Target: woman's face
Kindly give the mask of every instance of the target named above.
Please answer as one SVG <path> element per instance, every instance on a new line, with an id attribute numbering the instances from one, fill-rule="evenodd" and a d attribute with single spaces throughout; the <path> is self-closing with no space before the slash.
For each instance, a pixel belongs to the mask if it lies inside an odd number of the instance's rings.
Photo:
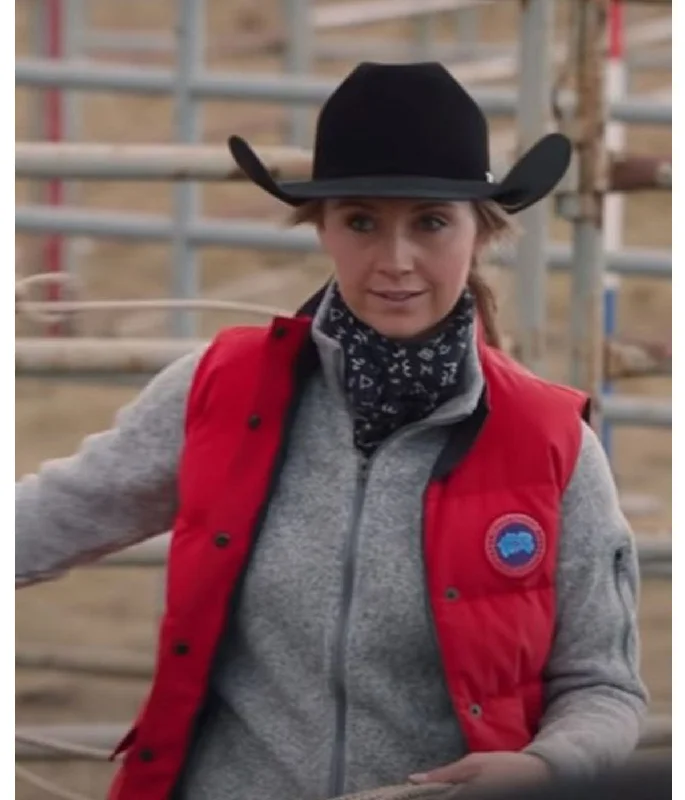
<path id="1" fill-rule="evenodd" d="M 443 202 L 385 199 L 364 200 L 326 200 L 318 232 L 323 248 L 334 262 L 337 280 L 343 299 L 358 318 L 382 334 L 394 338 L 412 338 L 431 330 L 451 311 L 464 289 L 477 245 L 477 224 L 472 205 L 467 202 Z"/>

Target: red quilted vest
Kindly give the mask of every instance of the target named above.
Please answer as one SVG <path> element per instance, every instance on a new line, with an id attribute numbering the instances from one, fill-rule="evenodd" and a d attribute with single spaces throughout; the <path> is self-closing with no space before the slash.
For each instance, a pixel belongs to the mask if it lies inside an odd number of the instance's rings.
<path id="1" fill-rule="evenodd" d="M 470 751 L 517 750 L 531 742 L 542 714 L 542 673 L 549 654 L 555 622 L 554 580 L 561 498 L 576 461 L 586 398 L 576 391 L 542 381 L 499 352 L 480 343 L 480 355 L 486 381 L 486 404 L 480 404 L 480 419 L 446 449 L 424 495 L 424 545 L 427 587 L 449 692 Z M 150 693 L 134 727 L 115 751 L 126 755 L 110 793 L 110 800 L 161 800 L 168 797 L 182 768 L 198 710 L 202 705 L 215 649 L 230 616 L 230 603 L 248 557 L 284 453 L 284 440 L 307 369 L 304 355 L 312 350 L 309 319 L 276 319 L 270 328 L 230 328 L 219 335 L 198 366 L 189 398 L 179 477 L 180 509 L 174 528 L 168 567 L 167 609 L 161 624 L 156 670 Z"/>

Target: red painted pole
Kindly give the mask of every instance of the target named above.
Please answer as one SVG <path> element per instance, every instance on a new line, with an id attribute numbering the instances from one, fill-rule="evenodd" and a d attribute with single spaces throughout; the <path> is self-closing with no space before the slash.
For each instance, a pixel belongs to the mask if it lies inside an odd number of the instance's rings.
<path id="1" fill-rule="evenodd" d="M 46 19 L 46 57 L 54 59 L 61 59 L 63 55 L 63 41 L 61 0 L 44 0 Z M 45 109 L 45 139 L 51 142 L 59 142 L 63 140 L 63 108 L 61 90 L 57 89 L 46 90 Z M 50 273 L 59 273 L 63 271 L 64 244 L 63 237 L 58 234 L 49 235 L 45 243 L 44 262 L 46 271 Z M 64 203 L 64 186 L 62 180 L 49 180 L 46 189 L 46 200 L 48 205 L 59 206 Z M 47 300 L 59 300 L 61 295 L 59 283 L 50 283 L 47 287 Z M 58 335 L 62 332 L 59 324 L 54 324 L 49 327 L 49 335 Z"/>

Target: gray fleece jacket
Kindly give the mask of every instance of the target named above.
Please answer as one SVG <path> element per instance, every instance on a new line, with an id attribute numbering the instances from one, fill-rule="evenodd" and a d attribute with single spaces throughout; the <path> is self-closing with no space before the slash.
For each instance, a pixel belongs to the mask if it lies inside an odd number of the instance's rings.
<path id="1" fill-rule="evenodd" d="M 336 344 L 319 332 L 316 319 L 313 331 L 324 369 L 309 384 L 294 423 L 288 456 L 246 575 L 236 615 L 217 652 L 207 699 L 175 796 L 184 800 L 318 800 L 379 785 L 401 783 L 409 775 L 461 758 L 467 751 L 445 685 L 426 596 L 420 540 L 422 493 L 451 424 L 473 411 L 484 383 L 474 343 L 467 354 L 461 391 L 428 419 L 397 432 L 364 464 L 352 444 L 351 419 L 340 388 L 341 354 Z M 557 579 L 557 630 L 545 676 L 546 709 L 539 733 L 527 749 L 560 770 L 588 772 L 623 759 L 635 748 L 647 695 L 639 676 L 636 611 L 638 575 L 635 540 L 620 510 L 611 474 L 599 441 L 585 425 L 576 467 L 564 496 Z M 176 471 L 182 443 L 186 396 L 199 355 L 179 360 L 154 379 L 136 401 L 120 412 L 112 430 L 88 438 L 75 456 L 46 463 L 18 483 L 16 498 L 16 574 L 19 585 L 47 579 L 79 564 L 161 532 L 172 526 L 177 504 Z"/>

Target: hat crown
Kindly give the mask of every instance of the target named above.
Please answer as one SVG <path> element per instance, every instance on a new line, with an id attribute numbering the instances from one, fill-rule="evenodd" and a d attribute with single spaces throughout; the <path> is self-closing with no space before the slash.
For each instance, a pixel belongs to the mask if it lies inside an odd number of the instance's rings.
<path id="1" fill-rule="evenodd" d="M 472 181 L 486 181 L 489 168 L 487 121 L 478 105 L 456 79 L 439 63 L 403 64 L 388 65 L 365 62 L 356 67 L 328 99 L 321 110 L 317 123 L 313 170 L 314 180 L 364 176 L 409 175 Z"/>

